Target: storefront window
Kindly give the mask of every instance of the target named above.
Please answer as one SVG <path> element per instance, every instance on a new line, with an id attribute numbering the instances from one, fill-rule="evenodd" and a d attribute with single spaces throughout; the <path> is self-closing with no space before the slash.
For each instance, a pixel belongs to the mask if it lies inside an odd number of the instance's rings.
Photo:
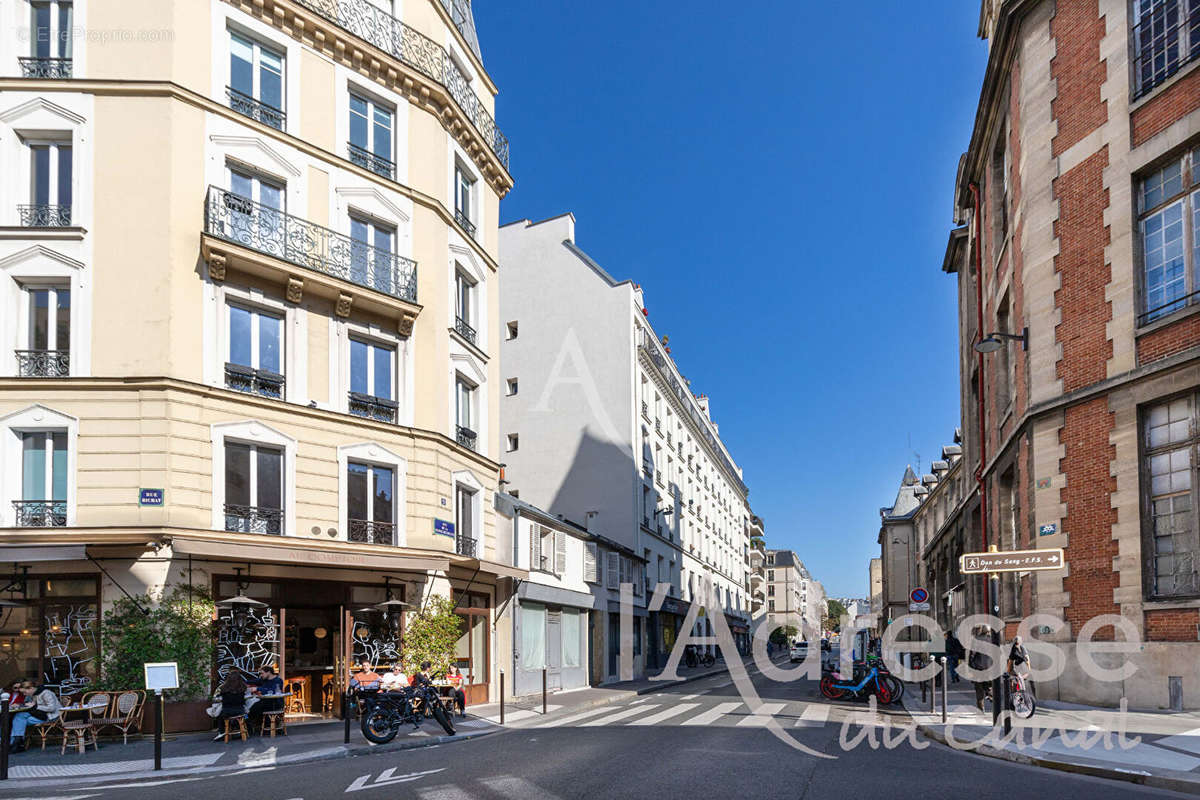
<path id="1" fill-rule="evenodd" d="M 581 664 L 580 646 L 581 642 L 580 631 L 580 615 L 578 611 L 568 609 L 564 609 L 561 618 L 562 664 L 563 668 L 578 668 Z"/>
<path id="2" fill-rule="evenodd" d="M 539 605 L 522 603 L 521 608 L 521 645 L 520 668 L 528 670 L 540 669 L 546 666 L 545 657 L 546 607 Z"/>
<path id="3" fill-rule="evenodd" d="M 29 577 L 20 598 L 26 606 L 0 608 L 0 686 L 10 686 L 14 681 L 26 679 L 45 684 L 64 693 L 80 691 L 97 678 L 99 649 L 97 587 L 96 578 L 85 577 L 68 579 Z"/>

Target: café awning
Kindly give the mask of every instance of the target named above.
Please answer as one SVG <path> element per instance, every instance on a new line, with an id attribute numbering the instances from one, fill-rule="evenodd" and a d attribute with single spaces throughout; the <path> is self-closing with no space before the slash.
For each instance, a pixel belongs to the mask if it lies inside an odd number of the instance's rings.
<path id="1" fill-rule="evenodd" d="M 172 551 L 177 555 L 185 555 L 218 561 L 273 563 L 319 567 L 323 566 L 389 570 L 446 571 L 449 567 L 449 560 L 430 553 L 402 548 L 365 548 L 338 542 L 325 542 L 318 540 L 301 540 L 303 545 L 294 544 L 285 537 L 262 536 L 252 543 L 234 542 L 221 538 L 173 536 L 171 540 Z"/>
<path id="2" fill-rule="evenodd" d="M 87 560 L 86 546 L 81 544 L 72 544 L 68 545 L 34 545 L 16 546 L 4 545 L 0 546 L 0 562 L 28 563 Z"/>

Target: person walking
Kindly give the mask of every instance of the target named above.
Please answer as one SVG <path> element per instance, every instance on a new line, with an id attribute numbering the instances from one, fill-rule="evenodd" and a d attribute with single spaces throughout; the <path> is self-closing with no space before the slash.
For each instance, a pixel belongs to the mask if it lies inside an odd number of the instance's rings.
<path id="1" fill-rule="evenodd" d="M 992 667 L 992 658 L 980 650 L 972 650 L 968 659 L 968 664 L 972 670 L 985 671 Z M 977 707 L 980 711 L 984 710 L 983 704 L 984 700 L 990 697 L 991 687 L 991 682 L 987 680 L 973 680 Z"/>
<path id="2" fill-rule="evenodd" d="M 947 669 L 952 683 L 957 683 L 961 681 L 957 673 L 957 666 L 962 659 L 966 657 L 966 652 L 965 648 L 952 630 L 946 632 L 944 649 L 947 660 Z"/>

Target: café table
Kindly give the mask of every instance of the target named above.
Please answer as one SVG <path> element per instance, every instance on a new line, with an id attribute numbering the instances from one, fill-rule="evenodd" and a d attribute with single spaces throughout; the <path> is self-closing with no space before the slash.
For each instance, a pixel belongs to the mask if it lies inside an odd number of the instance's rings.
<path id="1" fill-rule="evenodd" d="M 76 745 L 78 754 L 84 753 L 87 742 L 87 735 L 90 735 L 93 746 L 98 746 L 96 742 L 96 731 L 94 725 L 86 718 L 76 721 L 67 720 L 69 715 L 75 713 L 89 714 L 94 711 L 103 711 L 108 707 L 108 702 L 93 702 L 88 704 L 76 703 L 61 706 L 59 722 L 63 732 L 63 750 L 65 751 L 71 731 L 76 731 Z"/>

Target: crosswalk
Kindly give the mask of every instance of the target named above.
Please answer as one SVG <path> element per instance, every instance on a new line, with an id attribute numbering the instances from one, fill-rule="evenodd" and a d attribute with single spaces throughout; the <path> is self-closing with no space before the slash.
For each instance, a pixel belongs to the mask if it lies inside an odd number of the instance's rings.
<path id="1" fill-rule="evenodd" d="M 551 718 L 526 724 L 519 727 L 541 729 L 568 728 L 588 728 L 666 726 L 691 727 L 720 726 L 750 729 L 765 728 L 773 721 L 786 727 L 819 729 L 830 723 L 839 724 L 843 715 L 837 706 L 822 702 L 760 702 L 753 708 L 744 702 L 735 700 L 707 701 L 697 696 L 688 696 L 688 701 L 683 698 L 618 706 L 603 706 L 557 718 Z"/>

